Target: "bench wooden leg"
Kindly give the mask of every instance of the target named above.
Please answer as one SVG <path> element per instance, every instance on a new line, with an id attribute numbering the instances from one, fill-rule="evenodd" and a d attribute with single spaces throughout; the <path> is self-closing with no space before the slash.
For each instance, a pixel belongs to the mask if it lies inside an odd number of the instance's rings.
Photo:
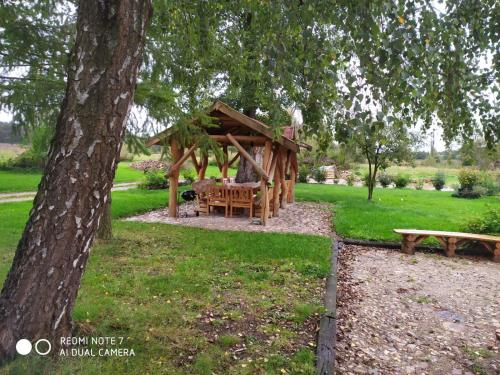
<path id="1" fill-rule="evenodd" d="M 493 251 L 493 261 L 499 263 L 500 263 L 500 242 L 497 242 L 495 247 Z"/>
<path id="2" fill-rule="evenodd" d="M 415 253 L 416 240 L 416 236 L 414 235 L 403 235 L 403 239 L 401 249 L 404 253 L 411 255 Z"/>
<path id="3" fill-rule="evenodd" d="M 454 257 L 457 245 L 457 239 L 455 238 L 447 238 L 446 241 L 445 253 L 447 257 Z"/>

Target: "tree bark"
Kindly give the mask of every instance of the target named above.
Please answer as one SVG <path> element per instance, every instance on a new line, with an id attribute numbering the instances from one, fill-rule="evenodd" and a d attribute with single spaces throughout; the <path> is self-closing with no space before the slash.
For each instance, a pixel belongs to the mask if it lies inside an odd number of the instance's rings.
<path id="1" fill-rule="evenodd" d="M 98 239 L 103 240 L 110 240 L 112 237 L 112 226 L 111 203 L 111 195 L 110 193 L 104 212 L 100 221 L 100 225 L 98 229 L 97 236 Z"/>
<path id="2" fill-rule="evenodd" d="M 237 183 L 254 182 L 260 181 L 260 179 L 251 163 L 245 158 L 242 156 L 240 156 L 240 160 L 235 180 Z M 244 148 L 250 155 L 254 156 L 254 151 L 252 146 L 248 146 Z"/>
<path id="3" fill-rule="evenodd" d="M 54 350 L 59 347 L 59 338 L 71 334 L 72 325 L 71 314 L 92 243 L 109 198 L 127 119 L 133 99 L 144 43 L 145 30 L 151 14 L 151 0 L 87 0 L 79 2 L 76 41 L 69 64 L 66 92 L 56 126 L 56 132 L 48 156 L 48 161 L 25 229 L 17 248 L 13 262 L 0 296 L 0 362 L 14 354 L 16 341 L 22 338 L 32 341 L 42 338 L 49 339 Z"/>
<path id="4" fill-rule="evenodd" d="M 373 190 L 372 168 L 372 166 L 369 153 L 366 150 L 366 154 L 369 168 L 368 171 L 368 179 L 367 183 L 368 191 L 368 200 L 372 200 Z"/>
<path id="5" fill-rule="evenodd" d="M 255 171 L 251 163 L 249 162 L 241 155 L 237 172 L 235 179 L 236 183 L 255 182 L 261 181 L 259 177 Z M 256 113 L 256 107 L 252 106 L 244 110 L 244 114 L 250 117 L 255 117 Z M 248 154 L 255 157 L 254 149 L 250 144 L 244 147 Z"/>

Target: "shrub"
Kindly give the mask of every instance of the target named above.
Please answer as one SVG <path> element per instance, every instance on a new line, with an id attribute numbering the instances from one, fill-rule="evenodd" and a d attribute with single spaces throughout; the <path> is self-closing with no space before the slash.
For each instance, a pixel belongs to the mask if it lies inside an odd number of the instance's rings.
<path id="1" fill-rule="evenodd" d="M 305 165 L 301 165 L 298 172 L 298 181 L 302 183 L 307 183 L 307 179 L 310 172 L 310 169 Z"/>
<path id="2" fill-rule="evenodd" d="M 144 189 L 153 190 L 160 189 L 164 189 L 168 187 L 168 181 L 163 170 L 159 169 L 150 169 L 145 172 L 145 180 L 141 183 L 139 187 Z"/>
<path id="3" fill-rule="evenodd" d="M 42 125 L 29 131 L 28 135 L 28 139 L 30 142 L 30 148 L 14 158 L 9 160 L 2 165 L 3 168 L 8 169 L 25 169 L 42 170 L 46 164 L 48 151 L 50 146 L 50 143 L 55 130 L 47 125 Z"/>
<path id="4" fill-rule="evenodd" d="M 442 172 L 437 172 L 433 178 L 431 180 L 432 184 L 436 190 L 440 191 L 441 190 L 442 190 L 445 184 L 445 174 Z"/>
<path id="5" fill-rule="evenodd" d="M 486 172 L 482 172 L 478 177 L 478 180 L 477 185 L 483 189 L 484 189 L 484 195 L 494 196 L 495 195 L 499 193 L 500 193 L 500 183 L 496 181 L 495 180 L 492 175 Z"/>
<path id="6" fill-rule="evenodd" d="M 500 232 L 500 210 L 496 208 L 491 207 L 480 217 L 470 220 L 467 225 L 466 230 L 473 233 L 498 235 Z"/>
<path id="7" fill-rule="evenodd" d="M 424 180 L 422 179 L 417 179 L 415 186 L 416 190 L 422 190 L 424 186 Z"/>
<path id="8" fill-rule="evenodd" d="M 182 176 L 186 181 L 186 182 L 190 184 L 194 181 L 195 181 L 196 177 L 195 171 L 191 168 L 187 168 L 182 171 Z"/>
<path id="9" fill-rule="evenodd" d="M 470 199 L 476 199 L 480 197 L 484 193 L 484 189 L 476 187 L 478 180 L 478 174 L 475 170 L 469 169 L 463 169 L 459 172 L 458 179 L 460 184 L 458 188 L 452 196 L 454 197 Z"/>
<path id="10" fill-rule="evenodd" d="M 408 185 L 410 181 L 410 177 L 408 175 L 404 174 L 398 173 L 394 179 L 394 181 L 396 188 L 404 188 Z"/>
<path id="11" fill-rule="evenodd" d="M 452 196 L 457 198 L 474 199 L 480 198 L 482 190 L 480 189 L 478 190 L 477 188 L 471 189 L 466 188 L 466 189 L 459 187 L 452 195 Z"/>
<path id="12" fill-rule="evenodd" d="M 461 169 L 459 173 L 458 178 L 460 186 L 461 187 L 459 188 L 472 190 L 473 188 L 476 184 L 478 180 L 478 175 L 476 171 L 471 169 Z"/>
<path id="13" fill-rule="evenodd" d="M 349 173 L 346 177 L 346 181 L 348 186 L 353 186 L 355 181 L 355 178 L 353 174 Z"/>
<path id="14" fill-rule="evenodd" d="M 386 173 L 380 173 L 378 177 L 378 180 L 379 182 L 383 188 L 387 188 L 393 181 L 393 177 Z"/>
<path id="15" fill-rule="evenodd" d="M 325 172 L 327 171 L 320 167 L 314 169 L 313 174 L 314 179 L 319 183 L 324 183 L 326 180 L 327 173 Z"/>

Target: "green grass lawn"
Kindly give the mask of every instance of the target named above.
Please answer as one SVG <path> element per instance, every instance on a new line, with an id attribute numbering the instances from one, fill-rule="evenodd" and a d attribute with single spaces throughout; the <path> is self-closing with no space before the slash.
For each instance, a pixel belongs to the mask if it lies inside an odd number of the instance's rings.
<path id="1" fill-rule="evenodd" d="M 252 374 L 256 373 L 281 374 L 283 369 L 289 373 L 314 374 L 314 348 L 316 323 L 321 310 L 324 279 L 329 270 L 330 240 L 322 237 L 287 234 L 212 231 L 168 225 L 114 221 L 114 240 L 95 244 L 84 276 L 73 316 L 80 336 L 104 336 L 125 337 L 122 347 L 133 348 L 136 356 L 128 358 L 83 358 L 63 359 L 56 362 L 34 356 L 18 359 L 3 369 L 8 373 L 114 374 L 119 373 L 210 374 L 215 373 Z M 0 204 L 0 278 L 4 280 L 32 202 Z M 130 190 L 113 192 L 113 214 L 115 218 L 166 205 L 166 190 L 152 192 Z"/>
<path id="2" fill-rule="evenodd" d="M 0 193 L 25 192 L 36 191 L 41 178 L 41 172 L 5 171 L 0 170 Z M 130 162 L 121 162 L 118 166 L 115 178 L 113 183 L 137 182 L 141 182 L 144 178 L 144 172 L 133 169 L 129 166 Z M 209 165 L 206 172 L 206 177 L 208 178 L 212 176 L 218 177 L 222 176 L 217 167 Z M 236 169 L 230 168 L 228 172 L 230 176 L 236 176 Z"/>
<path id="3" fill-rule="evenodd" d="M 9 373 L 74 373 L 97 374 L 120 373 L 208 374 L 217 373 L 250 374 L 259 373 L 280 374 L 284 369 L 288 373 L 314 373 L 314 351 L 315 331 L 326 276 L 329 268 L 330 240 L 322 237 L 288 234 L 213 231 L 162 224 L 135 223 L 114 220 L 114 240 L 94 245 L 73 315 L 80 336 L 109 336 L 126 337 L 123 346 L 134 349 L 136 356 L 131 358 L 73 358 L 54 362 L 32 356 L 14 361 L 6 368 Z M 332 203 L 335 211 L 334 224 L 339 235 L 352 238 L 383 240 L 400 240 L 392 231 L 395 227 L 460 231 L 469 219 L 484 212 L 488 205 L 500 208 L 500 201 L 495 197 L 467 200 L 452 198 L 451 193 L 405 189 L 376 189 L 373 202 L 366 201 L 366 188 L 330 185 L 298 184 L 296 188 L 297 199 Z M 0 280 L 5 278 L 32 202 L 0 204 Z M 133 190 L 113 192 L 113 218 L 117 218 L 165 206 L 168 198 L 167 190 L 147 191 Z"/>
<path id="4" fill-rule="evenodd" d="M 0 171 L 0 193 L 21 192 L 36 191 L 41 178 L 41 172 L 9 171 Z M 137 182 L 143 180 L 143 172 L 130 168 L 128 162 L 121 162 L 118 166 L 114 182 L 116 183 L 133 182 Z"/>
<path id="5" fill-rule="evenodd" d="M 450 192 L 445 192 L 405 189 L 375 189 L 373 202 L 367 201 L 367 188 L 332 185 L 306 184 L 298 184 L 296 188 L 296 196 L 297 200 L 325 202 L 333 203 L 335 212 L 334 223 L 336 231 L 341 236 L 350 238 L 374 240 L 400 240 L 400 236 L 391 231 L 396 228 L 403 228 L 458 231 L 463 231 L 467 222 L 474 217 L 480 216 L 490 206 L 500 208 L 500 199 L 496 197 L 486 197 L 474 200 L 453 198 Z"/>

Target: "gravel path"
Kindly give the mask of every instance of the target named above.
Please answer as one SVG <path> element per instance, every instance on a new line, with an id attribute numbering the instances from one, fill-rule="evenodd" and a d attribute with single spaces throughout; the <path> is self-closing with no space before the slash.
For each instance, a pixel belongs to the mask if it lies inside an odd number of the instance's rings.
<path id="1" fill-rule="evenodd" d="M 286 209 L 280 209 L 279 216 L 270 218 L 266 226 L 258 225 L 253 224 L 247 215 L 235 216 L 232 218 L 226 218 L 221 214 L 200 215 L 199 218 L 195 216 L 191 205 L 186 206 L 188 217 L 182 218 L 173 218 L 168 216 L 168 209 L 163 209 L 154 211 L 141 215 L 130 217 L 124 220 L 131 221 L 156 222 L 197 227 L 209 229 L 245 231 L 274 232 L 291 232 L 303 234 L 309 234 L 325 236 L 330 236 L 331 226 L 331 214 L 332 210 L 330 206 L 326 204 L 308 203 L 296 203 L 292 204 L 288 204 Z M 178 211 L 183 213 L 186 209 L 182 204 Z"/>
<path id="2" fill-rule="evenodd" d="M 444 374 L 448 375 L 473 374 L 500 374 L 500 265 L 485 259 L 461 258 L 446 258 L 439 255 L 418 253 L 411 257 L 395 251 L 345 245 L 339 257 L 337 369 L 340 374 Z"/>

